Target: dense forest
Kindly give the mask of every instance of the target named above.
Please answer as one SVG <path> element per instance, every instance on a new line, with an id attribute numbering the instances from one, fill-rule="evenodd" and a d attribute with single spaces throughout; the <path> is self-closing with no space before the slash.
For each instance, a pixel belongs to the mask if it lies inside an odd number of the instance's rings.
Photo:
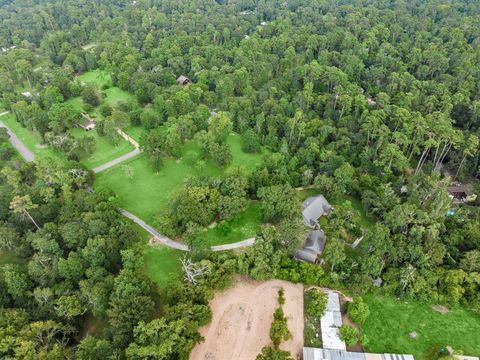
<path id="1" fill-rule="evenodd" d="M 8 145 L 5 134 L 0 134 L 0 250 L 13 255 L 16 260 L 3 264 L 0 276 L 0 357 L 16 359 L 186 359 L 193 345 L 201 339 L 196 329 L 210 320 L 208 304 L 214 289 L 227 286 L 234 272 L 258 279 L 279 278 L 297 282 L 347 288 L 356 293 L 371 291 L 381 278 L 382 293 L 463 306 L 480 312 L 480 201 L 455 208 L 446 188 L 456 180 L 476 188 L 480 175 L 480 8 L 476 0 L 337 0 L 252 0 L 224 1 L 202 0 L 180 1 L 144 0 L 60 1 L 0 0 L 0 106 L 12 112 L 23 126 L 36 131 L 44 143 L 64 153 L 66 161 L 23 162 Z M 191 259 L 210 271 L 196 284 L 181 280 L 160 291 L 143 273 L 137 230 L 118 214 L 115 193 L 93 190 L 94 174 L 78 162 L 93 152 L 94 144 L 86 138 L 73 138 L 67 130 L 82 121 L 81 113 L 67 100 L 80 96 L 87 109 L 97 107 L 102 116 L 97 125 L 99 134 L 116 142 L 118 129 L 132 124 L 145 130 L 140 143 L 155 171 L 161 171 L 164 158 L 178 158 L 181 144 L 193 139 L 201 145 L 202 157 L 224 167 L 233 161 L 225 139 L 233 131 L 241 135 L 245 153 L 269 150 L 262 163 L 249 174 L 235 168 L 217 177 L 191 177 L 170 201 L 167 211 L 157 215 L 156 226 L 170 236 L 181 236 L 194 250 Z M 298 262 L 290 257 L 306 235 L 300 222 L 295 187 L 314 187 L 330 199 L 344 194 L 360 200 L 363 209 L 374 224 L 365 230 L 364 239 L 354 252 L 343 244 L 341 229 L 350 227 L 352 212 L 340 205 L 324 228 L 329 239 L 322 266 Z M 252 199 L 261 203 L 263 225 L 255 245 L 240 255 L 210 253 L 197 239 L 200 228 L 219 218 L 228 219 L 241 212 Z M 112 84 L 135 97 L 114 107 L 101 102 L 104 89 L 79 81 L 78 75 L 97 68 L 111 74 Z M 106 328 L 95 337 L 82 334 L 83 324 L 89 317 L 103 320 Z M 180 74 L 192 80 L 188 87 L 176 84 Z"/>

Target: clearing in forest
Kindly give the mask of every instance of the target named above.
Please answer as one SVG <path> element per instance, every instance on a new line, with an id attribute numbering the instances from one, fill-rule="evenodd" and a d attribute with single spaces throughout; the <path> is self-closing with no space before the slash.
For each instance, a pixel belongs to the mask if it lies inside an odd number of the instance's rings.
<path id="1" fill-rule="evenodd" d="M 292 335 L 291 339 L 281 344 L 279 348 L 289 351 L 295 359 L 301 353 L 303 346 L 303 285 L 279 280 L 273 280 L 262 282 L 237 278 L 233 286 L 225 291 L 218 293 L 210 303 L 213 314 L 211 323 L 201 328 L 200 333 L 206 340 L 195 346 L 190 355 L 190 360 L 222 360 L 226 359 L 235 360 L 255 359 L 263 347 L 271 344 L 269 333 L 274 311 L 278 306 L 278 289 L 284 287 L 286 303 L 282 306 L 288 321 L 288 327 Z"/>

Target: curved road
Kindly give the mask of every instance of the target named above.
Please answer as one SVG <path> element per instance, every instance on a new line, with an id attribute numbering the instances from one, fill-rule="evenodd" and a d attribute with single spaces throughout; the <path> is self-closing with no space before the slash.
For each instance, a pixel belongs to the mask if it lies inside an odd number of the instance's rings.
<path id="1" fill-rule="evenodd" d="M 26 161 L 33 161 L 35 158 L 35 156 L 23 143 L 15 134 L 12 130 L 1 121 L 0 122 L 0 127 L 5 127 L 9 136 L 9 140 L 11 144 L 20 154 Z M 0 113 L 0 117 L 1 116 L 8 114 L 10 112 L 6 112 Z"/>
<path id="2" fill-rule="evenodd" d="M 119 209 L 120 213 L 124 216 L 128 218 L 140 226 L 156 238 L 163 244 L 167 246 L 178 250 L 185 251 L 189 251 L 188 246 L 171 239 L 161 234 L 155 229 L 133 214 L 123 209 Z M 255 238 L 251 238 L 238 242 L 229 244 L 213 246 L 211 248 L 212 251 L 223 251 L 230 250 L 253 245 L 255 241 Z"/>

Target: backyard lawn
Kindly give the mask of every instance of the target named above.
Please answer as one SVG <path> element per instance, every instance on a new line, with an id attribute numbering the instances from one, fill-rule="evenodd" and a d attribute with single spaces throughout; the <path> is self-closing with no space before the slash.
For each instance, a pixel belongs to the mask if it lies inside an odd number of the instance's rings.
<path id="1" fill-rule="evenodd" d="M 193 141 L 189 141 L 183 147 L 181 159 L 166 158 L 161 170 L 157 173 L 153 171 L 148 158 L 144 153 L 126 162 L 97 174 L 95 188 L 109 188 L 117 194 L 120 204 L 127 210 L 138 216 L 147 222 L 151 222 L 154 216 L 166 209 L 170 195 L 189 177 L 198 175 L 217 176 L 225 170 L 215 165 L 212 161 L 205 161 L 202 167 L 195 166 L 200 161 L 200 147 Z M 230 135 L 227 141 L 232 148 L 233 160 L 233 165 L 238 165 L 250 170 L 261 162 L 261 154 L 250 155 L 245 153 L 241 150 L 240 135 Z M 127 164 L 133 168 L 134 174 L 130 180 L 126 180 L 124 166 Z"/>
<path id="2" fill-rule="evenodd" d="M 0 120 L 4 122 L 17 136 L 25 145 L 25 146 L 37 156 L 43 158 L 48 157 L 52 158 L 56 160 L 60 160 L 64 159 L 63 154 L 60 153 L 44 144 L 40 144 L 41 138 L 39 134 L 33 131 L 21 126 L 22 125 L 18 122 L 13 114 L 8 114 L 1 117 Z"/>
<path id="3" fill-rule="evenodd" d="M 378 295 L 370 295 L 364 297 L 370 309 L 370 315 L 361 330 L 368 340 L 367 349 L 372 352 L 404 353 L 414 355 L 416 360 L 432 359 L 439 349 L 448 345 L 452 346 L 455 350 L 463 351 L 466 355 L 480 356 L 480 315 L 462 308 L 452 308 L 446 315 L 432 310 L 431 306 L 412 301 L 399 301 L 394 298 Z M 412 338 L 408 335 L 413 332 L 417 332 L 417 338 Z"/>
<path id="4" fill-rule="evenodd" d="M 210 228 L 200 234 L 199 238 L 203 240 L 202 243 L 208 244 L 209 246 L 227 244 L 247 239 L 255 236 L 260 229 L 262 221 L 261 220 L 261 214 L 260 203 L 252 201 L 243 212 L 232 219 L 227 221 L 222 221 L 212 228 Z"/>
<path id="5" fill-rule="evenodd" d="M 80 128 L 70 129 L 70 133 L 75 137 L 78 138 L 86 136 L 94 138 L 96 143 L 95 151 L 93 153 L 89 158 L 82 161 L 82 162 L 87 168 L 92 169 L 96 167 L 114 159 L 134 149 L 134 146 L 122 138 L 117 145 L 112 144 L 105 136 L 103 137 L 99 136 L 96 130 L 94 130 L 87 132 Z"/>

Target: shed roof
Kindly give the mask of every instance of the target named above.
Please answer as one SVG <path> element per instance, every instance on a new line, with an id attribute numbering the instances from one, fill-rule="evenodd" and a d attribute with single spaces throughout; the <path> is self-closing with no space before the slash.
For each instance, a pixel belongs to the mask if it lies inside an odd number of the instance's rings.
<path id="1" fill-rule="evenodd" d="M 376 354 L 356 352 L 351 352 L 342 350 L 338 350 L 315 348 L 303 347 L 303 359 L 306 360 L 375 360 L 379 359 L 384 360 L 414 360 L 414 357 L 412 355 L 402 354 Z"/>
<path id="2" fill-rule="evenodd" d="M 182 85 L 186 83 L 190 82 L 189 78 L 185 77 L 187 76 L 181 75 L 177 78 L 176 82 Z"/>
<path id="3" fill-rule="evenodd" d="M 318 225 L 317 221 L 321 216 L 329 214 L 331 210 L 331 206 L 328 202 L 323 195 L 319 195 L 307 198 L 303 203 L 302 208 L 302 214 L 305 224 L 310 227 L 314 227 Z"/>
<path id="4" fill-rule="evenodd" d="M 324 232 L 321 230 L 312 230 L 309 234 L 307 238 L 305 243 L 304 248 L 312 251 L 319 255 L 321 255 L 324 249 L 326 240 Z"/>
<path id="5" fill-rule="evenodd" d="M 317 254 L 316 252 L 306 249 L 301 249 L 297 250 L 294 256 L 296 258 L 300 260 L 309 261 L 307 262 L 315 263 L 318 255 Z"/>
<path id="6" fill-rule="evenodd" d="M 326 310 L 320 321 L 322 338 L 322 343 L 325 349 L 346 350 L 346 346 L 345 342 L 340 339 L 339 329 L 342 324 L 342 321 L 340 309 L 340 301 L 339 294 L 330 290 L 328 293 Z"/>

